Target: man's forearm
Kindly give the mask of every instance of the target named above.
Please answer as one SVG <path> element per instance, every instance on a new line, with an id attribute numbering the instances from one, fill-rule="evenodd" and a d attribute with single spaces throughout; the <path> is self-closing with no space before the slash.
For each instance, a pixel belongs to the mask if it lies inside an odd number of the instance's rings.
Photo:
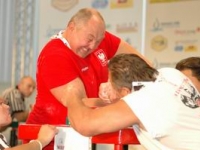
<path id="1" fill-rule="evenodd" d="M 86 136 L 90 136 L 90 133 L 88 133 L 90 129 L 88 128 L 87 128 L 89 117 L 88 119 L 90 112 L 91 114 L 91 108 L 88 107 L 84 105 L 83 101 L 74 96 L 68 103 L 68 115 L 70 122 L 71 126 L 80 133 Z M 85 128 L 86 126 L 86 130 Z"/>
<path id="2" fill-rule="evenodd" d="M 13 117 L 17 119 L 18 122 L 25 122 L 28 116 L 29 112 L 30 111 L 25 111 L 21 112 L 15 112 L 13 116 Z"/>

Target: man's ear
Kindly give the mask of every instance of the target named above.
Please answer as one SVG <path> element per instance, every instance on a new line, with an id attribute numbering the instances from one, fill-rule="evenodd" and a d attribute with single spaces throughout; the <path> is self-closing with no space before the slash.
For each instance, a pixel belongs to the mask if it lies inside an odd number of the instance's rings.
<path id="1" fill-rule="evenodd" d="M 69 28 L 71 32 L 72 31 L 75 29 L 75 23 L 74 22 L 70 22 L 68 25 L 68 30 Z"/>
<path id="2" fill-rule="evenodd" d="M 126 87 L 122 87 L 121 90 L 121 95 L 124 96 L 125 96 L 131 93 L 130 89 Z"/>

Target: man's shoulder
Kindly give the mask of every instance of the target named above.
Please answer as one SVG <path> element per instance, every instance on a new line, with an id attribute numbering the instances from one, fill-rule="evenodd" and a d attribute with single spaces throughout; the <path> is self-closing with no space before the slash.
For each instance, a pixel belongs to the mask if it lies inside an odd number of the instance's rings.
<path id="1" fill-rule="evenodd" d="M 165 78 L 163 79 L 168 80 L 172 82 L 175 82 L 179 80 L 182 80 L 187 77 L 183 74 L 183 73 L 178 70 L 174 68 L 161 68 L 163 69 L 159 69 L 158 72 L 159 72 L 158 79 L 161 78 Z"/>
<path id="2" fill-rule="evenodd" d="M 57 45 L 61 46 L 59 45 L 64 45 L 64 43 L 58 38 L 52 38 L 54 39 L 50 39 L 45 46 L 44 49 L 45 47 L 51 45 L 49 46 L 54 45 L 56 46 Z"/>
<path id="3" fill-rule="evenodd" d="M 11 87 L 6 89 L 3 91 L 3 94 L 7 94 L 15 91 L 15 88 Z"/>
<path id="4" fill-rule="evenodd" d="M 61 56 L 61 53 L 66 53 L 67 51 L 65 50 L 70 50 L 61 40 L 57 38 L 58 39 L 52 39 L 43 47 L 41 52 L 40 55 L 48 55 L 46 54 L 51 55 L 60 54 Z"/>
<path id="5" fill-rule="evenodd" d="M 174 68 L 166 67 L 164 68 L 162 68 L 158 69 L 159 72 L 167 74 L 170 73 L 176 73 L 180 72 L 180 71 Z"/>
<path id="6" fill-rule="evenodd" d="M 4 96 L 2 97 L 12 94 L 16 95 L 20 94 L 20 92 L 17 88 L 9 88 L 5 90 L 4 90 L 2 94 Z"/>
<path id="7" fill-rule="evenodd" d="M 59 63 L 65 63 L 63 62 L 68 63 L 70 60 L 70 63 L 72 58 L 75 54 L 65 45 L 64 44 L 60 39 L 53 39 L 47 43 L 40 53 L 38 58 L 37 62 L 39 66 L 44 63 L 50 64 L 54 63 L 52 64 Z"/>

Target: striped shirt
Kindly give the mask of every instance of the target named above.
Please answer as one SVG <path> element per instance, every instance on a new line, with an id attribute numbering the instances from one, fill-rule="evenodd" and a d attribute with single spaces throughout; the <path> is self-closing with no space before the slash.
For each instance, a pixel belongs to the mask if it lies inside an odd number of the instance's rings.
<path id="1" fill-rule="evenodd" d="M 12 117 L 15 112 L 21 112 L 26 110 L 25 102 L 24 101 L 24 97 L 17 88 L 10 88 L 6 90 L 5 90 L 2 95 L 2 96 L 4 99 L 6 104 L 10 106 L 10 113 Z"/>
<path id="2" fill-rule="evenodd" d="M 6 140 L 4 135 L 0 133 L 0 150 L 4 150 L 5 148 L 9 148 L 9 147 Z"/>

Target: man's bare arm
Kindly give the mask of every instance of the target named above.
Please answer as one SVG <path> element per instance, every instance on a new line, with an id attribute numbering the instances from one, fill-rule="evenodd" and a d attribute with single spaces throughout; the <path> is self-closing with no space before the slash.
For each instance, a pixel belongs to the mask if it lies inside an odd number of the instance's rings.
<path id="1" fill-rule="evenodd" d="M 67 100 L 71 100 L 73 97 L 72 98 L 73 93 L 70 93 L 74 91 L 70 90 L 74 88 L 77 89 L 75 88 L 79 89 L 79 93 L 77 94 L 81 95 L 80 98 L 81 101 L 84 98 L 86 98 L 86 94 L 84 86 L 81 85 L 83 85 L 82 81 L 78 78 L 77 78 L 72 81 L 62 86 L 57 87 L 50 90 L 52 94 L 56 97 L 56 99 L 60 102 L 66 107 L 67 107 Z M 79 82 L 76 81 L 78 80 Z"/>
<path id="2" fill-rule="evenodd" d="M 79 83 L 80 87 L 68 89 L 68 93 L 71 93 L 71 99 L 67 99 L 68 112 L 68 116 L 72 127 L 80 133 L 86 136 L 92 136 L 97 134 L 115 131 L 128 127 L 134 124 L 139 122 L 138 118 L 136 117 L 132 111 L 128 106 L 123 100 L 119 100 L 119 101 L 111 105 L 99 108 L 93 109 L 89 107 L 85 106 L 82 100 L 82 95 L 80 90 L 84 87 L 82 83 Z M 79 80 L 76 80 L 76 82 L 80 82 Z"/>
<path id="3" fill-rule="evenodd" d="M 152 66 L 152 62 L 151 62 L 146 58 L 138 51 L 126 42 L 122 40 L 121 41 L 119 45 L 118 49 L 115 55 L 122 53 L 133 53 L 139 56 L 144 60 L 151 66 Z"/>

